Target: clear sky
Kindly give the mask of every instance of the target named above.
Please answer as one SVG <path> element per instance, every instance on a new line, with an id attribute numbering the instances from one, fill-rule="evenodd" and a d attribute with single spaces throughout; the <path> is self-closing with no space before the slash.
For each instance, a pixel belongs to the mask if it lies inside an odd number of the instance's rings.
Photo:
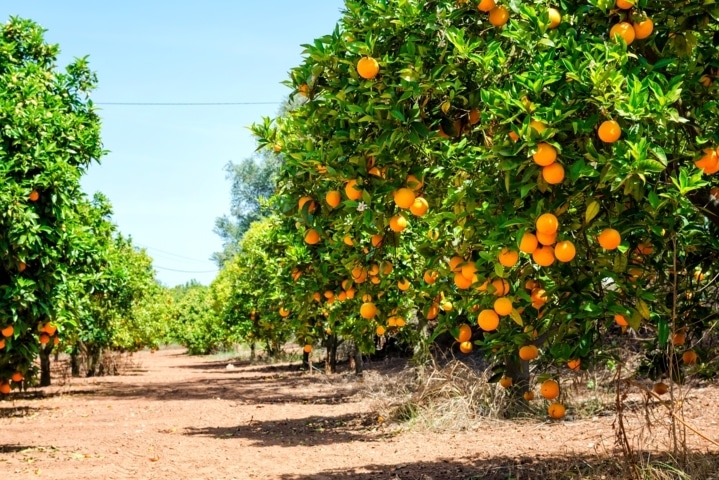
<path id="1" fill-rule="evenodd" d="M 0 0 L 2 22 L 12 15 L 33 19 L 47 29 L 46 40 L 60 45 L 62 68 L 74 57 L 89 56 L 91 66 L 99 75 L 99 87 L 91 97 L 96 102 L 270 102 L 264 105 L 208 106 L 101 106 L 104 147 L 110 151 L 83 179 L 83 188 L 90 194 L 100 190 L 110 198 L 114 208 L 114 220 L 122 233 L 129 235 L 154 258 L 159 280 L 170 287 L 194 279 L 209 285 L 218 270 L 208 257 L 222 247 L 218 236 L 213 233 L 215 219 L 229 212 L 230 181 L 225 178 L 224 165 L 251 156 L 256 146 L 247 127 L 265 116 L 275 116 L 290 90 L 279 83 L 288 77 L 288 71 L 302 61 L 300 45 L 332 31 L 341 14 L 342 0 L 318 0 L 302 3 L 285 0 L 198 0 L 105 2 L 94 0 Z"/>

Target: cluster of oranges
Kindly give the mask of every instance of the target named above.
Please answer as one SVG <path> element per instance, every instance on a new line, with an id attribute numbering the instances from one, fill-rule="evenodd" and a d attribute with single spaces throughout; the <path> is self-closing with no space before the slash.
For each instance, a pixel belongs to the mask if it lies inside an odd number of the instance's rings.
<path id="1" fill-rule="evenodd" d="M 654 25 L 652 20 L 647 16 L 633 12 L 632 10 L 636 2 L 625 0 L 616 0 L 616 7 L 621 10 L 626 11 L 626 20 L 620 22 L 612 26 L 610 30 L 610 36 L 613 40 L 620 36 L 627 45 L 633 44 L 635 39 L 640 40 L 648 38 L 653 32 Z M 631 21 L 633 17 L 639 17 L 638 21 Z"/>

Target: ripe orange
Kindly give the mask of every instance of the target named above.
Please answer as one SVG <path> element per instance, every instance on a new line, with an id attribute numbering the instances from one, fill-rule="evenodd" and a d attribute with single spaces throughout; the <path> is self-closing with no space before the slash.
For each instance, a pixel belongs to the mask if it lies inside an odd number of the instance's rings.
<path id="1" fill-rule="evenodd" d="M 279 310 L 279 313 L 281 317 L 285 318 L 289 316 L 291 312 L 283 307 L 282 306 Z"/>
<path id="2" fill-rule="evenodd" d="M 386 331 L 385 327 L 380 325 L 376 327 L 376 335 L 378 336 L 382 336 L 384 335 Z"/>
<path id="3" fill-rule="evenodd" d="M 557 381 L 549 379 L 543 382 L 541 386 L 540 393 L 545 399 L 551 400 L 557 398 L 559 395 L 559 385 Z"/>
<path id="4" fill-rule="evenodd" d="M 421 197 L 417 197 L 410 208 L 411 213 L 416 216 L 422 216 L 426 214 L 428 210 L 428 204 L 427 200 Z"/>
<path id="5" fill-rule="evenodd" d="M 628 326 L 628 323 L 624 315 L 619 314 L 615 314 L 614 319 L 617 324 L 618 325 L 624 327 Z"/>
<path id="6" fill-rule="evenodd" d="M 626 0 L 616 0 L 616 7 L 620 9 L 631 9 L 634 5 L 634 1 Z"/>
<path id="7" fill-rule="evenodd" d="M 304 239 L 307 244 L 312 245 L 316 245 L 320 240 L 320 236 L 318 232 L 314 229 L 309 229 L 306 233 Z"/>
<path id="8" fill-rule="evenodd" d="M 353 288 L 351 288 L 346 291 L 346 298 L 350 300 L 354 298 L 356 294 L 356 290 Z"/>
<path id="9" fill-rule="evenodd" d="M 407 221 L 404 217 L 400 215 L 396 215 L 391 218 L 389 224 L 391 230 L 398 233 L 402 232 L 407 226 Z"/>
<path id="10" fill-rule="evenodd" d="M 398 282 L 398 289 L 402 291 L 405 291 L 409 289 L 411 284 L 407 279 L 400 279 Z"/>
<path id="11" fill-rule="evenodd" d="M 321 294 L 318 292 L 314 292 L 312 296 L 313 299 L 318 302 L 321 301 Z"/>
<path id="12" fill-rule="evenodd" d="M 490 12 L 496 5 L 494 0 L 481 0 L 477 7 L 479 11 L 486 12 Z"/>
<path id="13" fill-rule="evenodd" d="M 431 320 L 436 318 L 439 314 L 439 305 L 435 303 L 433 303 L 429 308 L 426 317 L 426 319 Z"/>
<path id="14" fill-rule="evenodd" d="M 607 250 L 613 250 L 617 248 L 621 243 L 621 237 L 620 233 L 616 230 L 612 228 L 607 228 L 602 231 L 597 238 L 599 243 L 601 247 Z"/>
<path id="15" fill-rule="evenodd" d="M 27 266 L 23 261 L 19 261 L 21 262 L 18 262 L 18 271 L 21 273 L 25 271 L 27 267 Z"/>
<path id="16" fill-rule="evenodd" d="M 361 305 L 360 310 L 360 314 L 363 318 L 367 319 L 371 319 L 375 317 L 377 313 L 377 309 L 373 302 L 366 302 Z"/>
<path id="17" fill-rule="evenodd" d="M 406 321 L 404 318 L 400 317 L 395 317 L 395 322 L 397 327 L 403 327 L 406 325 Z"/>
<path id="18" fill-rule="evenodd" d="M 526 361 L 530 361 L 538 357 L 539 351 L 538 353 L 538 348 L 534 345 L 525 345 L 519 349 L 519 356 L 522 360 Z"/>
<path id="19" fill-rule="evenodd" d="M 536 228 L 537 232 L 543 233 L 550 234 L 557 232 L 559 226 L 557 217 L 550 213 L 546 213 L 541 215 L 540 215 L 536 221 Z"/>
<path id="20" fill-rule="evenodd" d="M 540 166 L 547 166 L 555 162 L 557 157 L 557 150 L 552 145 L 543 142 L 539 144 L 538 143 L 536 152 L 533 155 L 533 159 L 536 164 Z"/>
<path id="21" fill-rule="evenodd" d="M 465 342 L 461 342 L 459 346 L 460 350 L 462 353 L 467 354 L 471 353 L 473 349 L 473 345 L 471 341 L 467 341 Z"/>
<path id="22" fill-rule="evenodd" d="M 634 23 L 633 27 L 635 34 L 636 39 L 644 39 L 648 37 L 652 34 L 654 26 L 653 22 L 648 16 L 645 20 L 638 22 Z"/>
<path id="23" fill-rule="evenodd" d="M 430 270 L 426 270 L 423 276 L 424 281 L 428 284 L 434 284 L 438 278 L 438 274 L 436 271 Z"/>
<path id="24" fill-rule="evenodd" d="M 465 278 L 474 280 L 475 274 L 476 276 L 477 268 L 475 262 L 469 261 L 462 265 L 460 272 Z"/>
<path id="25" fill-rule="evenodd" d="M 500 27 L 504 25 L 508 22 L 509 18 L 509 12 L 505 7 L 501 6 L 495 6 L 489 13 L 489 23 L 496 27 Z"/>
<path id="26" fill-rule="evenodd" d="M 545 234 L 547 233 L 538 232 L 536 235 L 538 242 L 542 245 L 553 245 L 556 241 L 557 233 Z"/>
<path id="27" fill-rule="evenodd" d="M 330 290 L 326 290 L 323 295 L 327 299 L 334 298 L 334 292 L 333 292 Z"/>
<path id="28" fill-rule="evenodd" d="M 506 297 L 498 297 L 493 304 L 493 308 L 496 313 L 501 316 L 505 316 L 510 314 L 513 308 L 512 301 Z"/>
<path id="29" fill-rule="evenodd" d="M 494 288 L 494 295 L 500 297 L 507 295 L 510 291 L 510 287 L 508 281 L 504 279 L 496 279 L 491 283 Z"/>
<path id="30" fill-rule="evenodd" d="M 518 252 L 505 247 L 499 252 L 498 260 L 500 264 L 506 267 L 512 267 L 517 264 L 519 257 Z"/>
<path id="31" fill-rule="evenodd" d="M 653 252 L 653 247 L 650 243 L 646 242 L 648 243 L 640 243 L 638 244 L 637 249 L 638 253 L 642 254 L 643 255 L 651 255 Z"/>
<path id="32" fill-rule="evenodd" d="M 354 241 L 352 239 L 350 235 L 345 235 L 343 238 L 343 243 L 348 246 L 352 246 L 354 245 Z"/>
<path id="33" fill-rule="evenodd" d="M 715 150 L 711 148 L 704 149 L 704 154 L 699 160 L 695 161 L 695 165 L 702 170 L 704 174 L 713 174 L 719 172 L 719 153 Z"/>
<path id="34" fill-rule="evenodd" d="M 469 122 L 470 125 L 474 125 L 480 122 L 480 113 L 478 109 L 474 108 L 470 110 L 468 118 Z"/>
<path id="35" fill-rule="evenodd" d="M 4 338 L 0 338 L 0 350 L 4 349 L 6 344 L 6 342 Z"/>
<path id="36" fill-rule="evenodd" d="M 390 261 L 386 261 L 382 263 L 381 273 L 386 276 L 387 275 L 391 274 L 393 270 L 393 265 Z"/>
<path id="37" fill-rule="evenodd" d="M 355 283 L 362 283 L 367 280 L 368 273 L 367 269 L 361 266 L 355 266 L 351 271 L 352 278 Z"/>
<path id="38" fill-rule="evenodd" d="M 344 187 L 345 193 L 349 200 L 353 200 L 354 201 L 359 200 L 362 196 L 362 192 L 360 189 L 356 188 L 357 184 L 357 180 L 353 179 L 347 182 Z"/>
<path id="39" fill-rule="evenodd" d="M 305 353 L 311 353 L 313 349 L 312 345 L 308 344 L 306 344 L 305 346 L 304 344 L 303 351 Z"/>
<path id="40" fill-rule="evenodd" d="M 346 291 L 341 291 L 335 298 L 337 299 L 335 300 L 342 302 L 346 300 L 347 299 L 347 295 Z"/>
<path id="41" fill-rule="evenodd" d="M 519 136 L 516 132 L 512 131 L 510 131 L 508 135 L 512 141 L 516 142 L 518 141 L 520 137 Z"/>
<path id="42" fill-rule="evenodd" d="M 542 177 L 548 184 L 553 185 L 561 184 L 565 177 L 565 171 L 563 166 L 559 162 L 555 162 L 551 164 L 542 168 Z"/>
<path id="43" fill-rule="evenodd" d="M 551 403 L 548 408 L 548 414 L 550 418 L 559 420 L 565 416 L 566 410 L 563 404 L 559 403 Z"/>
<path id="44" fill-rule="evenodd" d="M 534 400 L 535 397 L 534 392 L 530 391 L 528 391 L 523 394 L 523 398 L 527 401 L 531 401 Z"/>
<path id="45" fill-rule="evenodd" d="M 11 377 L 12 381 L 17 383 L 21 382 L 24 378 L 23 374 L 20 372 L 14 372 Z"/>
<path id="46" fill-rule="evenodd" d="M 414 191 L 408 188 L 401 188 L 396 190 L 393 195 L 395 204 L 400 208 L 405 209 L 409 209 L 415 203 L 416 197 Z"/>
<path id="47" fill-rule="evenodd" d="M 406 178 L 405 182 L 406 186 L 416 192 L 422 189 L 424 185 L 425 184 L 414 175 L 413 174 L 409 174 Z"/>
<path id="48" fill-rule="evenodd" d="M 553 8 L 549 8 L 548 11 L 548 15 L 550 23 L 549 22 L 548 28 L 550 29 L 554 29 L 560 25 L 561 21 L 561 15 L 559 11 L 557 9 Z"/>
<path id="49" fill-rule="evenodd" d="M 655 383 L 653 387 L 653 391 L 659 395 L 663 395 L 668 392 L 668 387 L 665 383 L 661 382 L 657 382 L 659 383 Z"/>
<path id="50" fill-rule="evenodd" d="M 1 394 L 5 395 L 10 394 L 11 390 L 10 384 L 5 382 L 1 382 L 3 383 L 0 383 L 0 394 Z"/>
<path id="51" fill-rule="evenodd" d="M 530 298 L 532 303 L 543 304 L 547 303 L 546 291 L 541 288 L 534 288 L 531 292 Z"/>
<path id="52" fill-rule="evenodd" d="M 616 121 L 612 120 L 608 120 L 603 122 L 600 126 L 598 130 L 598 135 L 601 140 L 606 143 L 613 143 L 617 141 L 621 136 L 621 127 Z"/>
<path id="53" fill-rule="evenodd" d="M 298 91 L 301 96 L 308 97 L 309 95 L 309 86 L 306 84 L 302 84 L 298 87 Z"/>
<path id="54" fill-rule="evenodd" d="M 326 193 L 325 199 L 328 205 L 332 208 L 336 208 L 341 202 L 341 195 L 339 191 L 333 190 Z"/>
<path id="55" fill-rule="evenodd" d="M 371 237 L 371 243 L 373 247 L 378 248 L 382 245 L 384 240 L 384 236 L 380 234 L 376 234 Z"/>
<path id="56" fill-rule="evenodd" d="M 473 282 L 473 278 L 467 278 L 463 275 L 461 273 L 455 273 L 454 278 L 454 282 L 457 287 L 458 288 L 464 290 L 469 289 Z"/>
<path id="57" fill-rule="evenodd" d="M 308 208 L 308 212 L 314 212 L 316 209 L 316 204 L 312 198 L 312 197 L 308 196 L 304 196 L 300 198 L 298 202 L 299 210 L 302 210 L 305 205 L 309 203 Z"/>
<path id="58" fill-rule="evenodd" d="M 532 255 L 532 258 L 535 263 L 540 266 L 545 267 L 551 266 L 554 262 L 555 258 L 553 246 L 545 245 L 535 250 Z"/>
<path id="59" fill-rule="evenodd" d="M 50 337 L 46 334 L 44 333 L 40 335 L 39 340 L 42 345 L 46 345 L 49 343 Z"/>
<path id="60" fill-rule="evenodd" d="M 31 202 L 36 202 L 39 198 L 39 192 L 38 192 L 35 190 L 33 190 L 29 195 L 29 197 L 28 197 Z"/>
<path id="61" fill-rule="evenodd" d="M 683 363 L 687 364 L 688 365 L 695 364 L 697 361 L 697 355 L 695 351 L 691 350 L 688 350 L 683 353 L 682 358 Z"/>
<path id="62" fill-rule="evenodd" d="M 530 121 L 530 128 L 534 129 L 537 133 L 541 135 L 546 129 L 546 125 L 542 122 L 537 120 L 534 120 Z"/>
<path id="63" fill-rule="evenodd" d="M 495 311 L 489 309 L 485 309 L 480 312 L 477 318 L 478 324 L 481 329 L 485 331 L 491 331 L 496 330 L 499 325 L 499 317 Z"/>
<path id="64" fill-rule="evenodd" d="M 573 243 L 569 240 L 565 240 L 557 243 L 554 247 L 554 254 L 557 260 L 561 262 L 570 262 L 576 255 L 576 249 Z"/>
<path id="65" fill-rule="evenodd" d="M 376 59 L 368 56 L 360 59 L 357 64 L 357 72 L 362 78 L 370 80 L 375 78 L 379 72 L 379 65 Z"/>
<path id="66" fill-rule="evenodd" d="M 0 333 L 5 337 L 10 337 L 13 335 L 14 331 L 14 327 L 11 325 L 10 325 L 0 330 Z"/>
<path id="67" fill-rule="evenodd" d="M 535 234 L 529 232 L 525 232 L 522 237 L 520 241 L 519 250 L 524 253 L 530 254 L 534 252 L 538 246 L 538 240 Z"/>
<path id="68" fill-rule="evenodd" d="M 461 268 L 460 265 L 464 263 L 464 259 L 462 257 L 454 255 L 449 261 L 448 266 L 450 270 L 456 273 L 461 272 Z"/>
<path id="69" fill-rule="evenodd" d="M 635 37 L 635 32 L 633 27 L 630 23 L 626 22 L 621 22 L 614 25 L 610 30 L 610 38 L 616 41 L 617 37 L 623 38 L 626 44 L 629 45 L 634 41 Z"/>
<path id="70" fill-rule="evenodd" d="M 568 368 L 574 371 L 579 371 L 580 369 L 581 363 L 581 359 L 570 359 L 567 364 Z"/>
<path id="71" fill-rule="evenodd" d="M 707 88 L 711 86 L 713 82 L 711 76 L 707 75 L 702 75 L 699 80 L 700 84 Z"/>
<path id="72" fill-rule="evenodd" d="M 685 344 L 686 340 L 686 335 L 682 332 L 678 332 L 673 334 L 672 339 L 672 344 L 676 346 L 681 346 Z"/>
<path id="73" fill-rule="evenodd" d="M 513 381 L 511 377 L 503 376 L 500 380 L 499 382 L 502 387 L 506 389 L 511 387 L 513 383 Z"/>
<path id="74" fill-rule="evenodd" d="M 471 327 L 467 324 L 462 324 L 459 328 L 459 332 L 457 337 L 456 339 L 459 343 L 466 342 L 470 340 L 472 336 L 472 332 Z"/>

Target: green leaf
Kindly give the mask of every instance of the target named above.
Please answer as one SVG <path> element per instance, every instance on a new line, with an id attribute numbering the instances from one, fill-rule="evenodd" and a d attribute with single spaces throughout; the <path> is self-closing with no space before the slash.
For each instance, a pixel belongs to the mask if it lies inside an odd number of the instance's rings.
<path id="1" fill-rule="evenodd" d="M 596 200 L 592 200 L 588 205 L 585 214 L 584 218 L 585 224 L 589 224 L 596 216 L 600 210 L 600 205 Z"/>

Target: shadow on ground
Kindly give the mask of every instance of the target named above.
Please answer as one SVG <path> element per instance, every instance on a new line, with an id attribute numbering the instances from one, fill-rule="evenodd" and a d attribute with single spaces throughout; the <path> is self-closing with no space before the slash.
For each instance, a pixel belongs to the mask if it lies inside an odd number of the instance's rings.
<path id="1" fill-rule="evenodd" d="M 349 414 L 340 416 L 315 416 L 298 419 L 271 421 L 249 421 L 245 424 L 231 427 L 217 427 L 193 428 L 185 429 L 184 434 L 191 436 L 208 436 L 220 439 L 245 439 L 253 442 L 253 446 L 262 447 L 280 446 L 285 447 L 327 445 L 341 443 L 382 441 L 382 436 L 374 434 L 366 435 L 367 427 L 373 423 L 369 416 L 358 414 Z"/>
<path id="2" fill-rule="evenodd" d="M 309 475 L 282 475 L 280 480 L 459 480 L 508 480 L 512 479 L 573 480 L 615 480 L 633 478 L 621 457 L 613 458 L 594 456 L 564 456 L 559 455 L 550 457 L 523 457 L 497 456 L 480 459 L 469 457 L 456 461 L 420 462 L 395 465 L 370 465 L 357 469 L 339 471 L 335 470 L 320 471 Z M 719 454 L 696 453 L 691 453 L 685 471 L 686 475 L 679 474 L 676 469 L 677 462 L 667 455 L 653 453 L 642 455 L 638 462 L 639 471 L 643 473 L 650 471 L 655 474 L 645 478 L 688 479 L 715 480 L 719 478 Z"/>

